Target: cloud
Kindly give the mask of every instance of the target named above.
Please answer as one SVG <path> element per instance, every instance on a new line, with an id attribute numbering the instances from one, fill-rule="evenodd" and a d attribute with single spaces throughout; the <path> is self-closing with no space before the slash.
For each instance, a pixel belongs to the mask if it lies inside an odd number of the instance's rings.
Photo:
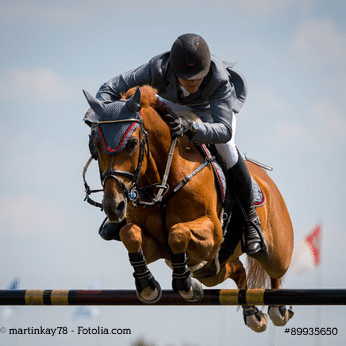
<path id="1" fill-rule="evenodd" d="M 320 68 L 322 67 L 329 68 L 336 65 L 345 67 L 346 47 L 346 33 L 339 30 L 337 26 L 331 21 L 327 19 L 311 19 L 302 23 L 295 34 L 292 45 L 298 55 L 307 66 L 315 68 Z"/>
<path id="2" fill-rule="evenodd" d="M 306 1 L 298 0 L 265 0 L 261 1 L 255 0 L 244 0 L 240 2 L 236 1 L 234 5 L 237 4 L 247 12 L 251 14 L 262 15 L 271 15 L 281 13 L 290 8 L 297 8 L 306 9 L 310 7 L 313 1 L 309 0 L 304 0 Z M 224 3 L 228 2 L 225 0 Z"/>
<path id="3" fill-rule="evenodd" d="M 32 69 L 28 69 L 20 67 L 12 67 L 0 74 L 0 101 L 32 101 L 55 102 L 61 101 L 69 97 L 69 87 L 62 77 L 60 76 L 51 69 L 46 67 L 39 67 Z"/>
<path id="4" fill-rule="evenodd" d="M 13 233 L 20 235 L 35 235 L 50 234 L 54 232 L 58 232 L 61 233 L 65 229 L 64 224 L 66 221 L 66 213 L 53 204 L 42 201 L 28 195 L 23 195 L 17 198 L 13 197 L 2 197 L 0 200 L 0 209 L 1 229 L 6 232 Z"/>
<path id="5" fill-rule="evenodd" d="M 63 0 L 55 2 L 40 0 L 20 0 L 11 2 L 2 6 L 3 19 L 7 20 L 36 23 L 42 23 L 59 26 L 78 22 L 85 22 L 96 15 L 100 15 L 104 16 L 108 14 L 123 15 L 130 16 L 135 12 L 152 11 L 161 11 L 168 8 L 177 8 L 182 5 L 203 6 L 210 5 L 210 1 L 204 0 L 177 0 L 173 2 L 164 3 L 160 0 L 130 0 L 126 2 L 122 0 L 86 0 L 82 3 L 76 0 Z M 281 13 L 290 8 L 306 9 L 311 6 L 313 0 L 262 0 L 264 1 L 250 0 L 216 0 L 212 3 L 214 7 L 218 6 L 223 9 L 230 8 L 240 10 L 252 15 L 259 15 L 263 16 Z"/>
<path id="6" fill-rule="evenodd" d="M 262 85 L 258 85 L 253 87 L 256 92 L 253 96 L 256 102 L 257 107 L 261 110 L 268 112 L 282 112 L 282 111 L 290 108 L 290 104 L 285 98 L 278 94 L 276 90 L 271 89 Z"/>
<path id="7" fill-rule="evenodd" d="M 89 17 L 93 8 L 89 8 L 90 1 L 85 1 L 82 5 L 80 1 L 66 1 L 62 0 L 58 2 L 35 0 L 29 0 L 21 1 L 19 0 L 2 5 L 3 20 L 11 21 L 15 20 L 16 21 L 36 23 L 43 23 L 52 25 L 63 25 L 67 23 L 72 23 L 79 22 Z M 96 6 L 96 1 L 94 1 L 94 2 Z M 98 2 L 99 6 L 100 2 Z"/>
<path id="8" fill-rule="evenodd" d="M 345 113 L 336 107 L 327 100 L 322 99 L 316 102 L 313 106 L 312 110 L 316 120 L 316 135 L 322 134 L 321 139 L 326 137 L 336 142 L 345 141 L 346 139 L 346 122 Z"/>
<path id="9" fill-rule="evenodd" d="M 333 148 L 338 149 L 341 145 L 345 145 L 346 141 L 346 119 L 344 113 L 327 99 L 319 99 L 312 106 L 309 113 L 305 115 L 305 120 L 308 119 L 309 127 L 298 120 L 282 123 L 279 126 L 277 133 L 282 140 L 291 143 L 292 146 L 301 147 L 305 147 L 320 150 Z"/>

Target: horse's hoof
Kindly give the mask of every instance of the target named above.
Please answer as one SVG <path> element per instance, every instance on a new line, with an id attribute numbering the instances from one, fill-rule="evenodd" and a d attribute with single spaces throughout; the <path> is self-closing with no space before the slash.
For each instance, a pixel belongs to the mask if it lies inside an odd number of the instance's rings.
<path id="1" fill-rule="evenodd" d="M 201 283 L 196 279 L 195 278 L 191 278 L 191 287 L 189 291 L 190 292 L 183 291 L 179 291 L 179 293 L 186 301 L 191 302 L 197 302 L 201 300 L 203 298 L 204 294 L 203 287 Z"/>
<path id="2" fill-rule="evenodd" d="M 275 326 L 282 326 L 286 325 L 289 320 L 293 317 L 294 313 L 292 309 L 292 305 L 288 310 L 285 306 L 274 305 L 268 307 L 268 314 L 270 318 Z"/>
<path id="3" fill-rule="evenodd" d="M 268 321 L 268 316 L 262 312 L 258 310 L 258 308 L 254 306 L 245 306 L 247 307 L 243 307 L 243 311 L 244 321 L 246 325 L 254 331 L 257 332 L 262 332 L 266 330 Z"/>
<path id="4" fill-rule="evenodd" d="M 161 299 L 162 295 L 162 290 L 158 282 L 155 279 L 155 287 L 154 291 L 151 287 L 148 287 L 144 288 L 140 293 L 137 289 L 136 292 L 137 297 L 142 303 L 149 304 L 154 304 L 158 302 Z"/>

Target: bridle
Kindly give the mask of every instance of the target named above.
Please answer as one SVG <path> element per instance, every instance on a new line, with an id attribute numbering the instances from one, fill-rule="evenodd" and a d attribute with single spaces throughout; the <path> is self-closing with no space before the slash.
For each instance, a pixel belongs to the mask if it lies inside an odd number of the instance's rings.
<path id="1" fill-rule="evenodd" d="M 141 118 L 129 118 L 131 119 L 116 120 L 103 122 L 99 122 L 99 124 L 115 123 L 124 122 L 135 122 L 139 123 L 140 129 L 140 148 L 137 166 L 133 173 L 120 170 L 109 169 L 101 173 L 101 182 L 103 187 L 104 187 L 106 180 L 110 178 L 115 179 L 124 191 L 125 197 L 134 203 L 139 203 L 138 183 L 145 155 L 145 151 L 146 145 L 148 149 L 147 153 L 150 154 L 150 146 L 148 134 L 144 127 L 143 122 Z M 121 177 L 129 178 L 132 182 L 130 190 L 123 181 Z"/>
<path id="2" fill-rule="evenodd" d="M 142 119 L 140 118 L 132 118 L 119 120 L 99 121 L 94 125 L 98 126 L 102 124 L 111 124 L 123 122 L 135 122 L 139 123 L 140 131 L 140 149 L 137 166 L 134 173 L 120 170 L 109 169 L 103 172 L 100 172 L 101 183 L 104 189 L 105 181 L 110 178 L 115 179 L 118 184 L 122 188 L 127 199 L 132 202 L 133 206 L 151 206 L 157 203 L 161 202 L 169 187 L 167 183 L 169 173 L 176 144 L 177 139 L 173 140 L 170 149 L 164 175 L 161 183 L 155 184 L 149 187 L 139 187 L 138 183 L 146 151 L 148 156 L 150 153 L 150 143 L 148 134 L 144 127 Z M 103 191 L 103 189 L 95 190 L 91 190 L 86 181 L 86 173 L 93 159 L 92 156 L 87 162 L 83 170 L 83 177 L 86 195 L 85 200 L 92 205 L 103 209 L 102 204 L 95 201 L 90 198 L 91 194 Z M 127 178 L 132 181 L 131 187 L 129 189 L 121 178 L 123 177 Z M 158 188 L 158 192 L 156 194 L 152 194 L 153 188 Z M 143 201 L 141 198 L 145 196 L 150 201 Z"/>

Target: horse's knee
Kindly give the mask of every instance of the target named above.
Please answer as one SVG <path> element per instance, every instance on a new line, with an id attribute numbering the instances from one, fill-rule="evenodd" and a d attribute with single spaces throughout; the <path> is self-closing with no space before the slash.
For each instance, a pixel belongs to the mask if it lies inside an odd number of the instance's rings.
<path id="1" fill-rule="evenodd" d="M 168 237 L 168 243 L 173 253 L 185 253 L 189 242 L 191 238 L 191 233 L 190 229 L 186 226 L 182 224 L 176 224 L 170 229 Z"/>
<path id="2" fill-rule="evenodd" d="M 128 251 L 128 252 L 132 253 L 139 252 L 141 248 L 142 242 L 142 235 L 141 228 L 138 226 L 134 224 L 128 224 L 122 228 L 119 233 L 121 241 L 122 241 Z"/>

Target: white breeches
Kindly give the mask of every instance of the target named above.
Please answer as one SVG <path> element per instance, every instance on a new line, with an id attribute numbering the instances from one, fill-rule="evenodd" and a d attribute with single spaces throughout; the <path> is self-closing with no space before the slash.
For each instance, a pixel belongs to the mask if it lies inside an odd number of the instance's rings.
<path id="1" fill-rule="evenodd" d="M 238 159 L 238 152 L 236 148 L 235 142 L 236 122 L 236 114 L 233 114 L 232 121 L 232 137 L 230 141 L 226 143 L 223 143 L 215 144 L 215 147 L 217 151 L 224 161 L 226 165 L 227 170 L 231 168 L 237 163 Z"/>
<path id="2" fill-rule="evenodd" d="M 238 159 L 238 152 L 236 148 L 235 142 L 236 124 L 236 113 L 233 112 L 231 121 L 232 133 L 232 137 L 230 141 L 226 143 L 221 143 L 215 144 L 215 148 L 223 160 L 226 165 L 227 170 L 233 167 L 237 163 Z M 199 112 L 194 110 L 194 111 L 202 121 L 212 123 L 213 119 L 210 113 L 210 110 Z"/>

